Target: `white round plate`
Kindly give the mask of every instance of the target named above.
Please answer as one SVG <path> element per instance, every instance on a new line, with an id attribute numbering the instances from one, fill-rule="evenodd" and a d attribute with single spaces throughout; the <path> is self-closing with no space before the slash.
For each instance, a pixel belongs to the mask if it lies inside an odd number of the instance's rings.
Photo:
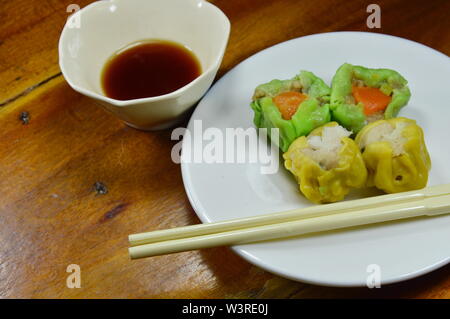
<path id="1" fill-rule="evenodd" d="M 291 40 L 266 49 L 245 60 L 220 79 L 209 91 L 197 107 L 187 127 L 192 133 L 194 120 L 202 120 L 203 130 L 212 126 L 224 132 L 226 128 L 248 128 L 253 126 L 253 113 L 249 105 L 255 87 L 272 79 L 286 79 L 292 77 L 300 70 L 310 70 L 329 84 L 338 67 L 345 62 L 375 68 L 382 67 L 397 70 L 408 80 L 412 95 L 410 102 L 401 112 L 401 116 L 415 119 L 424 131 L 433 166 L 430 174 L 429 185 L 450 183 L 450 150 L 449 146 L 450 130 L 450 91 L 449 87 L 450 61 L 447 56 L 426 46 L 402 38 L 372 33 L 350 32 L 337 32 L 312 35 Z M 379 270 L 382 285 L 409 279 L 423 274 L 450 263 L 450 216 L 431 217 L 301 237 L 292 239 L 236 246 L 232 249 L 250 262 L 273 273 L 295 280 L 329 286 L 365 286 L 369 275 Z M 214 222 L 228 219 L 280 211 L 311 205 L 300 193 L 293 177 L 281 165 L 277 174 L 263 175 L 259 172 L 261 164 L 234 164 L 182 163 L 182 174 L 185 188 L 192 206 L 202 222 Z M 354 193 L 347 199 L 369 196 L 365 194 Z"/>

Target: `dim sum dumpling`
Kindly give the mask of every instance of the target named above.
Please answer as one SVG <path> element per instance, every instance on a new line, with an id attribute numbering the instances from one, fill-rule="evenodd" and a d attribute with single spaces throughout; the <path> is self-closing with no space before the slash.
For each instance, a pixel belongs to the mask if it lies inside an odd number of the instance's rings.
<path id="1" fill-rule="evenodd" d="M 288 150 L 283 156 L 285 160 L 285 167 L 294 175 L 298 182 L 301 192 L 310 200 L 316 203 L 320 203 L 335 202 L 341 200 L 347 195 L 351 188 L 359 188 L 365 185 L 367 177 L 367 171 L 359 149 L 355 142 L 349 137 L 351 133 L 334 121 L 313 130 L 306 138 L 305 136 L 297 138 L 291 145 Z"/>
<path id="2" fill-rule="evenodd" d="M 393 193 L 418 189 L 425 187 L 427 185 L 428 173 L 431 167 L 431 160 L 425 144 L 423 132 L 414 120 L 401 117 L 392 119 L 375 121 L 362 129 L 358 134 L 355 140 L 361 150 L 368 172 L 368 186 L 374 186 L 388 193 Z"/>

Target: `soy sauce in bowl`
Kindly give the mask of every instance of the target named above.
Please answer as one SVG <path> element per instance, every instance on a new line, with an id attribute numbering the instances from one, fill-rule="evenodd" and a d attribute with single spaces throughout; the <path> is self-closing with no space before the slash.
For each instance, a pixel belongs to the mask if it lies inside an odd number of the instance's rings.
<path id="1" fill-rule="evenodd" d="M 201 74 L 201 66 L 196 56 L 188 49 L 182 45 L 175 42 L 163 40 L 151 40 L 153 41 L 138 42 L 128 46 L 114 54 L 106 63 L 101 76 L 101 85 L 106 96 L 118 100 L 127 100 L 159 96 L 173 92 L 191 82 Z"/>

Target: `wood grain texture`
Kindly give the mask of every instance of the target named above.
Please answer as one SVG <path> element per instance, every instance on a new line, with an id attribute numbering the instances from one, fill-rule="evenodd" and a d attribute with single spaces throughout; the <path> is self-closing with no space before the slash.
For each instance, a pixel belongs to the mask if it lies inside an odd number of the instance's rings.
<path id="1" fill-rule="evenodd" d="M 369 297 L 450 298 L 450 270 L 448 266 L 420 278 L 376 289 L 357 288 L 351 289 L 322 287 L 295 282 L 272 275 L 246 262 L 226 247 L 130 261 L 127 252 L 127 235 L 135 232 L 199 223 L 184 192 L 179 166 L 170 161 L 170 152 L 174 142 L 170 140 L 170 130 L 148 133 L 129 128 L 90 100 L 73 91 L 60 75 L 57 60 L 57 44 L 60 32 L 67 16 L 66 7 L 71 1 L 0 0 L 0 140 L 0 297 L 81 298 L 303 298 L 352 298 Z M 227 14 L 232 24 L 231 36 L 219 76 L 252 54 L 279 42 L 307 34 L 344 30 L 370 31 L 365 26 L 367 1 L 297 1 L 215 0 L 215 4 Z M 446 54 L 450 54 L 450 21 L 446 18 L 450 8 L 449 1 L 393 1 L 377 1 L 382 9 L 382 29 L 377 31 L 404 37 L 426 44 Z M 82 289 L 66 288 L 66 266 L 77 263 L 82 269 Z M 102 182 L 109 191 L 105 194 L 98 194 L 93 185 L 97 182 Z M 24 125 L 20 119 L 21 112 L 29 112 L 29 123 Z M 88 1 L 80 1 L 83 7 Z"/>

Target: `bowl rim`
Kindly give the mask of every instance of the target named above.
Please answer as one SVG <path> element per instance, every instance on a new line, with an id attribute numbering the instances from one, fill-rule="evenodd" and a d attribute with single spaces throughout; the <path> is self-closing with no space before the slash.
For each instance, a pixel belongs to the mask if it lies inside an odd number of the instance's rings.
<path id="1" fill-rule="evenodd" d="M 97 6 L 108 6 L 114 3 L 121 2 L 121 5 L 126 5 L 127 1 L 115 0 L 103 0 L 93 2 L 82 8 L 68 17 L 60 36 L 58 44 L 58 55 L 59 65 L 62 74 L 67 82 L 72 88 L 80 93 L 92 98 L 109 103 L 116 106 L 121 107 L 170 99 L 179 97 L 186 91 L 193 87 L 205 77 L 216 71 L 220 67 L 229 39 L 231 24 L 227 16 L 216 6 L 204 0 L 189 0 L 192 4 L 204 6 L 208 6 L 211 10 L 215 11 L 222 20 L 225 31 L 222 43 L 217 55 L 211 65 L 196 78 L 182 87 L 172 92 L 166 94 L 150 97 L 126 100 L 120 100 L 111 98 L 75 84 L 67 74 L 65 59 L 63 51 L 64 46 L 67 39 L 68 25 L 73 19 L 82 14 L 83 11 L 89 10 Z M 172 0 L 160 0 L 166 2 Z M 140 1 L 144 0 L 136 0 Z"/>

